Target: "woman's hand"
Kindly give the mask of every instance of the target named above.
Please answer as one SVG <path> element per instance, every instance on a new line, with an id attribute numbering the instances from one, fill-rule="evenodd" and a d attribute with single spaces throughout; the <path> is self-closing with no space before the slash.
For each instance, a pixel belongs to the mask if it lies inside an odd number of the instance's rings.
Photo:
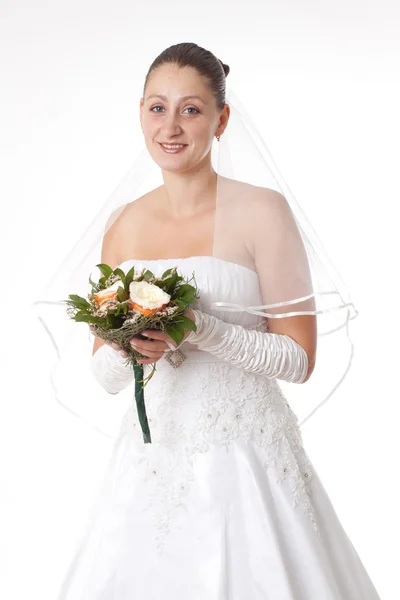
<path id="1" fill-rule="evenodd" d="M 173 350 L 177 345 L 168 334 L 162 331 L 149 329 L 141 331 L 141 335 L 147 335 L 150 340 L 144 340 L 137 338 L 132 338 L 130 342 L 133 348 L 148 358 L 146 358 L 137 360 L 141 364 L 145 364 L 154 363 L 164 356 L 165 352 Z M 191 309 L 186 309 L 183 314 L 188 318 L 195 321 L 194 315 Z M 182 342 L 188 337 L 191 331 L 186 329 Z"/>
<path id="2" fill-rule="evenodd" d="M 141 331 L 141 335 L 147 335 L 149 339 L 148 340 L 144 340 L 134 337 L 130 341 L 131 346 L 141 354 L 147 358 L 137 360 L 138 363 L 143 364 L 155 363 L 163 357 L 166 352 L 174 349 L 177 345 L 168 334 L 162 331 L 149 329 Z M 117 343 L 109 341 L 104 342 L 120 352 L 121 356 L 127 357 L 128 353 L 120 347 Z M 194 314 L 191 309 L 186 309 L 183 315 L 195 322 Z M 185 330 L 184 341 L 190 333 L 190 330 Z M 90 326 L 90 330 L 94 334 L 94 329 Z"/>

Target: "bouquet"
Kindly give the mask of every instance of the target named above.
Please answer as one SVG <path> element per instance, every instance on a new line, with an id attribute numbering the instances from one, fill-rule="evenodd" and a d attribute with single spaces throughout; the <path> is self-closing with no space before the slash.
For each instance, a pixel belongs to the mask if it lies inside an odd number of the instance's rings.
<path id="1" fill-rule="evenodd" d="M 132 366 L 135 378 L 135 396 L 138 415 L 145 443 L 151 443 L 151 438 L 144 400 L 144 388 L 156 370 L 155 362 L 149 376 L 144 380 L 143 365 L 136 361 L 144 356 L 130 345 L 129 341 L 133 336 L 140 337 L 141 330 L 150 329 L 157 329 L 167 333 L 178 346 L 183 339 L 185 330 L 196 331 L 196 324 L 182 313 L 199 297 L 197 287 L 189 283 L 195 276 L 188 280 L 178 274 L 176 267 L 166 270 L 159 279 L 149 269 L 143 269 L 135 276 L 135 265 L 126 274 L 120 268 L 112 269 L 109 265 L 102 263 L 97 266 L 103 275 L 97 283 L 88 278 L 92 288 L 86 299 L 72 293 L 66 301 L 68 316 L 78 322 L 88 323 L 93 333 L 104 340 L 117 343 L 127 353 L 126 364 Z M 143 335 L 140 339 L 146 339 Z"/>

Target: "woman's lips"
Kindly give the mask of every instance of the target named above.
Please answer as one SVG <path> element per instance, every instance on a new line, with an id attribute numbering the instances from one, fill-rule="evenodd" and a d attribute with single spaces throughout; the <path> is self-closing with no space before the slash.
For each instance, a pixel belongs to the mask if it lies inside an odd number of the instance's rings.
<path id="1" fill-rule="evenodd" d="M 172 154 L 178 153 L 184 150 L 187 146 L 187 144 L 181 145 L 180 144 L 164 145 L 162 143 L 158 143 L 164 152 Z M 180 146 L 178 147 L 173 147 L 175 146 Z"/>

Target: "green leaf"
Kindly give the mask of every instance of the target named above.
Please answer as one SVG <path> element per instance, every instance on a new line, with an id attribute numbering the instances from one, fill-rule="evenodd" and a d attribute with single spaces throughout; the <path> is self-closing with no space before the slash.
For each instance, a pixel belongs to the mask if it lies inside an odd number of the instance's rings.
<path id="1" fill-rule="evenodd" d="M 189 284 L 183 284 L 177 289 L 176 293 L 176 297 L 182 297 L 188 294 L 189 293 L 193 294 L 195 291 L 194 287 Z"/>
<path id="2" fill-rule="evenodd" d="M 120 277 L 123 285 L 125 286 L 125 281 L 126 277 L 124 271 L 118 267 L 112 272 L 116 275 Z"/>
<path id="3" fill-rule="evenodd" d="M 175 299 L 172 303 L 178 306 L 180 309 L 185 310 L 187 308 L 188 304 L 180 299 Z"/>
<path id="4" fill-rule="evenodd" d="M 148 281 L 154 278 L 154 274 L 149 270 L 148 269 L 144 272 L 143 276 L 143 280 L 144 278 L 147 282 Z"/>
<path id="5" fill-rule="evenodd" d="M 183 340 L 184 336 L 184 328 L 178 324 L 171 324 L 166 327 L 165 331 L 178 345 Z"/>
<path id="6" fill-rule="evenodd" d="M 109 329 L 112 328 L 117 328 L 118 320 L 113 314 L 109 314 L 106 316 L 105 323 L 105 327 Z"/>
<path id="7" fill-rule="evenodd" d="M 163 279 L 169 275 L 173 270 L 173 268 L 171 268 L 167 270 L 162 274 L 161 279 Z"/>
<path id="8" fill-rule="evenodd" d="M 179 322 L 183 324 L 184 329 L 192 331 L 196 331 L 197 329 L 195 322 L 185 316 L 182 316 L 179 318 Z"/>
<path id="9" fill-rule="evenodd" d="M 133 265 L 130 270 L 127 272 L 125 280 L 125 288 L 128 292 L 129 291 L 129 287 L 131 282 L 133 281 L 135 272 L 135 268 Z"/>
<path id="10" fill-rule="evenodd" d="M 178 299 L 186 303 L 186 305 L 191 304 L 194 302 L 195 297 L 193 293 L 193 292 L 188 291 L 187 293 L 179 297 Z"/>
<path id="11" fill-rule="evenodd" d="M 77 322 L 91 322 L 91 323 L 95 322 L 93 317 L 90 315 L 86 313 L 79 312 L 74 316 L 74 320 Z"/>
<path id="12" fill-rule="evenodd" d="M 104 263 L 101 263 L 96 265 L 103 274 L 106 280 L 107 279 L 108 279 L 113 272 L 112 268 L 108 265 Z"/>
<path id="13" fill-rule="evenodd" d="M 71 294 L 70 293 L 69 298 L 75 302 L 77 301 L 82 302 L 88 304 L 87 300 L 80 296 L 75 294 Z"/>
<path id="14" fill-rule="evenodd" d="M 117 290 L 117 297 L 120 302 L 123 302 L 127 300 L 128 298 L 129 297 L 127 292 L 124 287 L 120 286 L 119 286 Z"/>
<path id="15" fill-rule="evenodd" d="M 89 282 L 92 286 L 92 292 L 93 294 L 93 289 L 96 290 L 97 290 L 98 283 L 97 282 L 93 282 L 91 278 L 91 276 L 89 276 Z"/>
<path id="16" fill-rule="evenodd" d="M 91 306 L 89 302 L 84 298 L 79 296 L 80 295 L 71 294 L 70 296 L 69 294 L 69 299 L 71 299 L 67 302 L 74 305 L 78 308 L 91 308 Z"/>
<path id="17" fill-rule="evenodd" d="M 167 294 L 168 293 L 172 295 L 173 294 L 175 289 L 178 282 L 178 276 L 176 272 L 174 272 L 165 282 Z"/>

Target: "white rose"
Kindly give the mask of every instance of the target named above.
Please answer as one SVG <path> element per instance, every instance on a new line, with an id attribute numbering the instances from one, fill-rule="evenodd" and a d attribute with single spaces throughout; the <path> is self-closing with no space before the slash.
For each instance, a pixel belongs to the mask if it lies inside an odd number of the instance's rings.
<path id="1" fill-rule="evenodd" d="M 129 290 L 131 301 L 145 309 L 152 310 L 160 308 L 169 303 L 171 296 L 155 285 L 146 281 L 137 282 L 133 281 L 130 283 Z"/>

